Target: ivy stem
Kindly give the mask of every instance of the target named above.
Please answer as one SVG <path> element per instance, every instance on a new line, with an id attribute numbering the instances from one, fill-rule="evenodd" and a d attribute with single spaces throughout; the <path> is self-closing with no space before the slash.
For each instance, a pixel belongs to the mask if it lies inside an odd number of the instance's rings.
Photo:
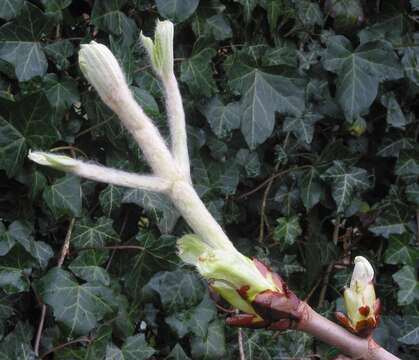
<path id="1" fill-rule="evenodd" d="M 419 247 L 419 208 L 417 209 L 416 210 L 416 221 L 417 229 L 416 236 L 417 244 Z"/>
<path id="2" fill-rule="evenodd" d="M 75 218 L 71 218 L 68 229 L 65 238 L 63 246 L 61 250 L 61 254 L 57 264 L 57 267 L 61 268 L 63 264 L 65 258 L 69 252 L 69 248 L 70 244 L 71 236 L 75 221 Z M 46 304 L 42 304 L 41 313 L 34 346 L 34 351 L 36 356 L 40 355 L 39 354 L 39 350 L 40 342 L 45 321 L 46 313 L 46 308 L 47 310 Z"/>
<path id="3" fill-rule="evenodd" d="M 240 360 L 246 360 L 245 354 L 244 351 L 243 337 L 242 328 L 238 328 L 238 341 L 240 357 Z"/>

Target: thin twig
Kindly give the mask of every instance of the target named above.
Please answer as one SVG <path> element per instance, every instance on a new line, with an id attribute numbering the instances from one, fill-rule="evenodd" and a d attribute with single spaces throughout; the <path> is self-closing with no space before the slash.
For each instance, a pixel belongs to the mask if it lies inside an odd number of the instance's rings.
<path id="1" fill-rule="evenodd" d="M 268 178 L 255 188 L 241 195 L 236 200 L 240 200 L 249 196 L 253 194 L 261 189 L 275 179 L 288 173 L 292 171 L 296 171 L 311 167 L 311 165 L 301 165 L 303 166 L 298 166 L 290 168 L 275 174 Z"/>
<path id="2" fill-rule="evenodd" d="M 72 218 L 70 222 L 61 252 L 61 254 L 56 267 L 61 268 L 65 258 L 69 251 L 69 245 L 73 228 L 75 222 L 75 218 Z M 39 322 L 34 347 L 34 351 L 36 356 L 40 355 L 39 354 L 39 348 L 46 315 L 46 308 L 47 310 L 46 304 L 43 304 L 41 310 L 41 316 Z"/>
<path id="3" fill-rule="evenodd" d="M 240 360 L 246 360 L 246 359 L 244 351 L 243 340 L 242 328 L 238 328 L 238 343 L 240 356 Z"/>
<path id="4" fill-rule="evenodd" d="M 265 213 L 266 204 L 268 196 L 274 180 L 276 178 L 272 177 L 271 176 L 269 183 L 268 183 L 266 188 L 262 199 L 261 210 L 260 220 L 259 235 L 259 243 L 263 242 L 264 234 Z M 275 166 L 275 173 L 277 173 L 280 165 L 279 161 Z"/>
<path id="5" fill-rule="evenodd" d="M 57 264 L 58 267 L 62 267 L 63 263 L 65 258 L 69 252 L 70 243 L 72 232 L 74 226 L 75 220 L 75 218 L 72 218 L 69 225 L 66 236 L 64 242 L 61 252 L 61 254 Z"/>
<path id="6" fill-rule="evenodd" d="M 419 247 L 419 209 L 417 209 L 416 212 L 416 218 L 417 232 L 416 234 L 417 244 Z"/>
<path id="7" fill-rule="evenodd" d="M 320 292 L 319 299 L 318 303 L 317 308 L 321 308 L 325 299 L 325 297 L 329 281 L 332 270 L 335 264 L 333 262 L 328 265 L 326 273 L 323 279 L 323 284 Z"/>
<path id="8" fill-rule="evenodd" d="M 56 346 L 52 348 L 46 352 L 41 355 L 40 358 L 42 359 L 49 355 L 50 354 L 67 346 L 77 343 L 81 342 L 85 342 L 90 343 L 91 341 L 89 338 L 84 336 L 84 337 L 79 338 L 62 344 Z"/>

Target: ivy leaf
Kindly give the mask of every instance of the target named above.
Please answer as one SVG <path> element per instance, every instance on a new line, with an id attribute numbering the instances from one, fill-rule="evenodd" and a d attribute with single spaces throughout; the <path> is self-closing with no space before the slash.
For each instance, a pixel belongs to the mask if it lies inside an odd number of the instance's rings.
<path id="1" fill-rule="evenodd" d="M 346 165 L 341 161 L 334 161 L 332 166 L 320 177 L 324 179 L 332 184 L 332 195 L 337 205 L 337 213 L 343 212 L 352 200 L 355 193 L 368 189 L 370 186 L 367 170 Z"/>
<path id="2" fill-rule="evenodd" d="M 385 209 L 376 219 L 373 225 L 369 226 L 369 230 L 377 236 L 382 236 L 386 238 L 393 234 L 402 234 L 407 231 L 407 227 L 409 220 L 409 211 L 397 204 L 392 204 L 389 208 Z"/>
<path id="3" fill-rule="evenodd" d="M 11 124 L 2 118 L 0 116 L 0 169 L 4 169 L 9 177 L 13 176 L 19 171 L 22 166 L 26 154 L 27 148 L 24 136 Z"/>
<path id="4" fill-rule="evenodd" d="M 311 167 L 303 172 L 300 178 L 300 193 L 301 199 L 306 209 L 309 210 L 317 204 L 320 200 L 322 196 L 324 191 L 322 186 L 320 182 L 320 175 L 315 167 Z"/>
<path id="5" fill-rule="evenodd" d="M 59 79 L 56 74 L 48 74 L 43 78 L 44 84 L 44 88 L 45 94 L 54 110 L 60 113 L 71 108 L 72 105 L 80 101 L 79 93 L 77 87 L 77 83 L 72 78 L 65 76 Z"/>
<path id="6" fill-rule="evenodd" d="M 189 18 L 196 10 L 199 4 L 199 0 L 184 0 L 180 1 L 174 0 L 156 0 L 156 3 L 158 11 L 161 16 L 169 19 L 175 22 L 182 22 Z"/>
<path id="7" fill-rule="evenodd" d="M 140 334 L 142 335 L 137 335 L 128 337 L 125 342 L 121 349 L 118 348 L 113 345 L 108 345 L 106 352 L 105 360 L 144 360 L 148 359 L 156 352 L 151 346 L 147 344 L 144 334 Z"/>
<path id="8" fill-rule="evenodd" d="M 299 216 L 292 216 L 290 217 L 283 217 L 277 219 L 277 224 L 274 230 L 274 240 L 280 242 L 282 248 L 292 245 L 298 237 L 302 234 L 302 230 L 299 223 Z"/>
<path id="9" fill-rule="evenodd" d="M 410 244 L 412 239 L 412 235 L 408 232 L 399 235 L 395 234 L 389 236 L 389 245 L 385 252 L 384 256 L 386 264 L 401 264 L 414 266 L 418 258 L 419 260 L 419 250 Z"/>
<path id="10" fill-rule="evenodd" d="M 112 213 L 112 212 L 120 207 L 123 197 L 124 188 L 109 184 L 104 190 L 102 190 L 99 196 L 99 201 L 102 208 L 105 214 L 109 217 Z"/>
<path id="11" fill-rule="evenodd" d="M 37 7 L 29 2 L 25 1 L 18 16 L 14 21 L 7 23 L 0 28 L 0 59 L 4 60 L 14 65 L 16 76 L 19 81 L 26 81 L 31 79 L 36 76 L 42 76 L 46 73 L 48 65 L 47 60 L 41 46 L 40 40 L 43 34 L 47 32 L 51 27 L 52 23 L 50 18 L 44 15 L 42 11 Z"/>
<path id="12" fill-rule="evenodd" d="M 130 257 L 128 261 L 130 271 L 127 275 L 126 280 L 126 285 L 133 294 L 138 294 L 144 285 L 156 271 L 163 270 L 169 270 L 175 267 L 177 263 L 177 259 L 172 256 L 176 250 L 176 238 L 168 235 L 164 235 L 159 238 L 149 232 L 144 233 L 139 233 L 136 237 L 136 241 L 134 245 L 139 246 L 143 249 L 135 255 Z"/>
<path id="13" fill-rule="evenodd" d="M 275 202 L 279 205 L 281 213 L 287 216 L 289 216 L 295 213 L 298 207 L 300 198 L 300 193 L 299 189 L 295 186 L 290 185 L 286 184 L 282 184 L 277 191 L 274 198 Z"/>
<path id="14" fill-rule="evenodd" d="M 173 348 L 165 360 L 191 360 L 186 354 L 182 347 L 178 342 Z"/>
<path id="15" fill-rule="evenodd" d="M 147 210 L 148 213 L 156 219 L 160 230 L 164 233 L 169 233 L 175 225 L 179 217 L 179 214 L 170 200 L 166 195 L 140 189 L 127 189 L 121 203 L 133 203 Z"/>
<path id="16" fill-rule="evenodd" d="M 206 104 L 202 111 L 204 114 L 212 130 L 217 137 L 221 139 L 225 138 L 229 136 L 232 130 L 240 128 L 240 105 L 235 102 L 224 105 L 218 97 L 214 97 Z"/>
<path id="17" fill-rule="evenodd" d="M 71 4 L 72 0 L 42 0 L 42 3 L 45 7 L 48 12 L 55 12 L 63 10 Z"/>
<path id="18" fill-rule="evenodd" d="M 379 83 L 385 80 L 392 80 L 399 79 L 402 75 L 401 68 L 397 56 L 390 45 L 384 42 L 372 42 L 361 45 L 354 51 L 349 40 L 341 35 L 328 37 L 327 46 L 327 50 L 323 59 L 323 64 L 326 69 L 338 74 L 337 89 L 336 97 L 344 112 L 347 120 L 351 122 L 359 116 L 368 112 L 369 108 L 377 95 Z"/>
<path id="19" fill-rule="evenodd" d="M 419 344 L 419 317 L 417 316 L 412 316 L 408 319 L 407 324 L 408 325 L 404 327 L 403 335 L 397 339 L 400 342 L 404 344 L 411 345 L 415 345 Z M 406 330 L 404 329 L 407 328 Z"/>
<path id="20" fill-rule="evenodd" d="M 80 183 L 80 178 L 70 175 L 66 175 L 56 181 L 50 186 L 45 189 L 43 193 L 43 197 L 46 203 L 56 218 L 66 215 L 77 217 L 81 215 L 82 201 L 82 195 Z"/>
<path id="21" fill-rule="evenodd" d="M 377 153 L 377 156 L 386 157 L 399 157 L 401 150 L 410 150 L 414 148 L 415 142 L 412 138 L 404 137 L 403 138 L 395 139 L 385 138 L 383 144 Z"/>
<path id="22" fill-rule="evenodd" d="M 204 285 L 200 280 L 196 273 L 180 270 L 169 272 L 159 272 L 148 282 L 147 287 L 159 294 L 163 309 L 169 314 L 187 309 L 197 304 L 202 300 L 204 292 Z"/>
<path id="23" fill-rule="evenodd" d="M 392 276 L 395 282 L 399 285 L 400 289 L 397 294 L 398 304 L 401 305 L 406 305 L 410 304 L 416 300 L 419 300 L 419 284 L 416 278 L 416 274 L 415 270 L 412 266 L 406 265 Z"/>
<path id="24" fill-rule="evenodd" d="M 324 116 L 318 113 L 306 112 L 293 116 L 286 116 L 283 126 L 283 132 L 291 132 L 297 137 L 300 142 L 304 142 L 310 144 L 312 141 L 314 133 L 314 124 Z"/>
<path id="25" fill-rule="evenodd" d="M 181 73 L 180 80 L 188 85 L 188 87 L 191 94 L 209 97 L 218 91 L 213 77 L 213 71 L 211 67 L 211 62 L 208 60 L 215 56 L 216 52 L 214 49 L 209 48 L 205 48 L 193 55 L 193 56 L 182 62 L 181 67 Z"/>
<path id="26" fill-rule="evenodd" d="M 405 190 L 406 195 L 408 200 L 414 204 L 418 206 L 419 206 L 419 185 L 415 183 L 408 185 Z"/>
<path id="27" fill-rule="evenodd" d="M 411 0 L 409 1 L 412 8 L 412 10 L 417 11 L 415 10 L 419 10 L 419 1 L 417 0 Z"/>
<path id="28" fill-rule="evenodd" d="M 177 312 L 165 318 L 165 321 L 173 330 L 179 338 L 183 338 L 186 334 L 191 333 L 198 336 L 203 337 L 207 335 L 209 323 L 215 318 L 217 311 L 213 302 L 207 294 L 203 299 L 199 305 L 191 309 L 188 309 L 181 312 Z"/>
<path id="29" fill-rule="evenodd" d="M 24 0 L 5 0 L 0 3 L 0 18 L 7 20 L 9 20 L 17 16 L 24 2 Z"/>
<path id="30" fill-rule="evenodd" d="M 218 358 L 222 358 L 226 353 L 226 347 L 224 333 L 224 324 L 219 320 L 213 320 L 208 327 L 207 333 L 205 337 L 194 336 L 191 343 L 191 352 L 192 358 L 207 360 Z"/>
<path id="31" fill-rule="evenodd" d="M 7 294 L 13 294 L 29 290 L 28 274 L 30 275 L 32 268 L 35 264 L 33 260 L 26 251 L 25 252 L 21 246 L 14 246 L 12 250 L 5 256 L 1 257 L 0 268 L 0 288 Z"/>
<path id="32" fill-rule="evenodd" d="M 242 94 L 241 107 L 242 116 L 241 125 L 241 131 L 250 149 L 252 150 L 262 143 L 272 134 L 275 122 L 275 111 L 288 114 L 296 115 L 300 115 L 304 108 L 304 104 L 301 89 L 289 78 L 264 72 L 240 63 L 232 65 L 229 70 L 229 84 L 231 88 Z"/>
<path id="33" fill-rule="evenodd" d="M 235 0 L 242 4 L 243 8 L 244 16 L 246 22 L 249 22 L 252 17 L 252 13 L 257 4 L 258 1 L 256 0 Z"/>
<path id="34" fill-rule="evenodd" d="M 125 30 L 129 27 L 132 20 L 127 17 L 120 9 L 126 4 L 127 0 L 112 0 L 110 1 L 101 1 L 95 2 L 92 10 L 91 19 L 92 23 L 100 29 L 112 34 L 119 35 L 123 34 Z"/>
<path id="35" fill-rule="evenodd" d="M 320 7 L 318 3 L 307 0 L 302 0 L 296 3 L 297 7 L 299 18 L 304 25 L 309 26 L 319 25 L 322 26 L 323 24 L 323 15 L 321 11 Z"/>
<path id="36" fill-rule="evenodd" d="M 55 142 L 60 139 L 60 135 L 53 124 L 52 119 L 53 117 L 50 105 L 45 95 L 37 92 L 36 94 L 25 97 L 20 101 L 16 103 L 12 113 L 12 123 L 15 127 L 25 139 L 27 144 L 28 145 L 33 148 L 48 148 Z"/>
<path id="37" fill-rule="evenodd" d="M 75 50 L 74 47 L 70 41 L 66 39 L 62 40 L 59 40 L 45 46 L 44 49 L 45 54 L 54 61 L 58 69 L 63 70 L 67 69 L 69 67 L 70 63 L 68 59 L 70 57 L 73 55 Z"/>
<path id="38" fill-rule="evenodd" d="M 86 218 L 76 222 L 71 243 L 78 249 L 91 247 L 96 248 L 104 247 L 106 245 L 110 243 L 118 242 L 119 238 L 117 234 L 113 228 L 113 222 L 110 218 L 102 217 L 93 221 Z"/>
<path id="39" fill-rule="evenodd" d="M 414 150 L 410 151 L 411 150 L 402 150 L 397 161 L 395 168 L 395 173 L 399 176 L 419 176 L 419 167 L 418 152 Z"/>
<path id="40" fill-rule="evenodd" d="M 390 93 L 384 94 L 381 98 L 381 102 L 387 109 L 387 118 L 386 118 L 388 125 L 393 127 L 398 128 L 404 129 L 408 122 L 408 121 L 403 113 L 394 93 Z"/>
<path id="41" fill-rule="evenodd" d="M 86 250 L 88 251 L 83 251 L 75 260 L 70 263 L 69 269 L 77 276 L 82 279 L 86 281 L 97 282 L 102 284 L 108 286 L 110 282 L 110 278 L 109 275 L 105 269 L 100 266 L 105 263 L 108 258 L 108 254 L 107 251 L 101 251 L 92 249 Z"/>
<path id="42" fill-rule="evenodd" d="M 220 14 L 207 18 L 206 23 L 215 39 L 219 41 L 225 40 L 231 38 L 232 36 L 232 29 L 226 17 Z"/>
<path id="43" fill-rule="evenodd" d="M 0 222 L 0 256 L 4 256 L 5 255 L 12 249 L 16 242 L 12 232 L 8 230 L 2 222 Z"/>
<path id="44" fill-rule="evenodd" d="M 56 319 L 64 324 L 68 330 L 70 335 L 87 335 L 89 331 L 96 327 L 98 322 L 108 313 L 112 312 L 112 308 L 108 300 L 111 296 L 108 289 L 97 283 L 86 283 L 81 285 L 76 282 L 68 272 L 59 268 L 53 268 L 37 282 L 36 286 L 43 301 L 52 307 Z"/>
<path id="45" fill-rule="evenodd" d="M 31 341 L 34 332 L 32 328 L 28 322 L 18 322 L 13 331 L 8 334 L 3 340 L 0 344 L 0 352 L 2 360 L 12 360 L 16 359 L 23 360 L 34 360 L 36 359 L 34 351 L 32 350 Z"/>

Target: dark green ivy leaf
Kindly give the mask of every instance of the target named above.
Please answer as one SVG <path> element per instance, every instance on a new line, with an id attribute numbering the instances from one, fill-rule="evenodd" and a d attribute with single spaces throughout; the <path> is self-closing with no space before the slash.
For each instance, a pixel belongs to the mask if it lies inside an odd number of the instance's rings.
<path id="1" fill-rule="evenodd" d="M 297 137 L 300 142 L 304 142 L 310 144 L 312 141 L 314 133 L 314 124 L 324 116 L 318 113 L 309 112 L 305 112 L 294 116 L 286 116 L 283 126 L 283 132 L 291 132 Z"/>
<path id="2" fill-rule="evenodd" d="M 366 190 L 370 187 L 367 170 L 355 167 L 348 167 L 341 161 L 334 161 L 333 166 L 328 169 L 321 177 L 332 184 L 332 195 L 337 205 L 337 212 L 343 212 L 350 203 L 356 192 L 360 192 Z"/>
<path id="3" fill-rule="evenodd" d="M 192 339 L 191 346 L 191 350 L 192 358 L 195 359 L 205 360 L 216 359 L 222 358 L 226 353 L 226 348 L 224 332 L 224 323 L 220 320 L 213 320 L 208 327 L 207 333 L 205 337 L 195 336 Z"/>
<path id="4" fill-rule="evenodd" d="M 98 283 L 86 283 L 82 285 L 78 284 L 68 272 L 59 268 L 52 268 L 49 272 L 40 279 L 36 284 L 38 290 L 41 297 L 44 302 L 52 307 L 56 319 L 64 324 L 68 330 L 70 335 L 87 335 L 89 331 L 96 327 L 98 322 L 108 313 L 112 312 L 112 307 L 109 302 L 112 297 L 108 289 Z"/>
<path id="5" fill-rule="evenodd" d="M 103 217 L 93 220 L 88 219 L 84 218 L 76 222 L 71 243 L 76 247 L 80 249 L 83 248 L 100 248 L 106 245 L 114 243 L 119 241 L 119 237 L 113 228 L 113 222 L 110 218 Z"/>
<path id="6" fill-rule="evenodd" d="M 241 131 L 250 149 L 254 149 L 261 144 L 271 135 L 274 128 L 276 111 L 299 116 L 304 109 L 304 105 L 301 89 L 294 83 L 292 79 L 278 75 L 270 74 L 243 64 L 233 64 L 229 71 L 229 83 L 230 87 L 242 95 L 241 106 Z"/>
<path id="7" fill-rule="evenodd" d="M 0 3 L 0 18 L 7 20 L 9 20 L 17 16 L 24 2 L 24 0 L 5 0 Z"/>
<path id="8" fill-rule="evenodd" d="M 29 2 L 25 1 L 18 16 L 14 21 L 7 23 L 0 28 L 0 58 L 14 65 L 16 76 L 19 81 L 26 81 L 31 79 L 36 76 L 42 76 L 46 73 L 48 65 L 46 57 L 42 49 L 40 41 L 43 34 L 50 30 L 52 23 L 49 17 L 45 16 L 39 8 Z"/>
<path id="9" fill-rule="evenodd" d="M 55 12 L 63 10 L 71 4 L 72 0 L 42 0 L 42 3 L 45 7 L 48 13 L 49 12 Z"/>
<path id="10" fill-rule="evenodd" d="M 178 270 L 170 272 L 159 272 L 148 282 L 147 287 L 159 294 L 163 309 L 169 314 L 186 309 L 198 304 L 202 300 L 204 292 L 204 286 L 203 284 L 195 272 Z"/>
<path id="11" fill-rule="evenodd" d="M 218 138 L 222 139 L 229 136 L 232 130 L 236 129 L 240 127 L 240 105 L 235 102 L 224 105 L 218 97 L 214 97 L 208 102 L 202 110 L 211 128 L 214 133 Z"/>
<path id="12" fill-rule="evenodd" d="M 348 39 L 339 35 L 330 37 L 327 42 L 327 50 L 323 59 L 323 64 L 326 69 L 338 74 L 337 89 L 336 96 L 343 110 L 348 121 L 353 121 L 358 116 L 367 113 L 372 103 L 375 99 L 377 95 L 379 83 L 385 80 L 393 80 L 398 79 L 402 76 L 401 67 L 397 56 L 392 48 L 388 43 L 382 42 L 373 42 L 361 45 L 355 50 L 353 50 L 351 43 Z"/>
<path id="13" fill-rule="evenodd" d="M 67 215 L 73 217 L 77 217 L 81 215 L 82 203 L 82 195 L 80 183 L 80 178 L 71 175 L 67 175 L 61 178 L 60 178 L 44 190 L 43 197 L 46 203 L 56 218 Z"/>
<path id="14" fill-rule="evenodd" d="M 191 360 L 186 354 L 185 352 L 179 343 L 177 343 L 173 348 L 168 356 L 167 356 L 165 360 Z"/>
<path id="15" fill-rule="evenodd" d="M 219 41 L 225 40 L 232 37 L 232 29 L 226 17 L 221 14 L 219 14 L 211 17 L 206 20 L 206 23 L 210 30 L 214 38 Z"/>
<path id="16" fill-rule="evenodd" d="M 415 266 L 416 261 L 419 259 L 419 250 L 415 248 L 412 242 L 412 235 L 408 232 L 399 235 L 395 234 L 389 236 L 389 245 L 384 254 L 385 262 L 389 264 L 401 264 Z"/>
<path id="17" fill-rule="evenodd" d="M 110 282 L 110 277 L 106 270 L 100 266 L 105 263 L 108 258 L 108 254 L 107 251 L 91 249 L 84 251 L 74 260 L 73 260 L 69 266 L 69 269 L 77 276 L 82 279 L 86 281 L 97 282 L 102 284 L 108 286 Z"/>
<path id="18" fill-rule="evenodd" d="M 392 275 L 394 280 L 398 284 L 400 288 L 397 294 L 398 302 L 399 305 L 407 305 L 419 300 L 419 284 L 416 278 L 416 273 L 415 269 L 411 266 L 405 265 L 402 269 Z"/>
<path id="19" fill-rule="evenodd" d="M 174 22 L 182 22 L 189 18 L 195 11 L 199 4 L 199 0 L 184 0 L 180 1 L 176 0 L 156 0 L 156 3 L 159 14 L 163 17 L 171 20 Z"/>
<path id="20" fill-rule="evenodd" d="M 274 239 L 280 243 L 282 248 L 292 245 L 301 234 L 302 230 L 299 223 L 299 216 L 292 216 L 290 217 L 283 217 L 277 219 L 277 224 L 274 230 Z"/>
<path id="21" fill-rule="evenodd" d="M 181 63 L 181 73 L 180 80 L 185 83 L 186 83 L 192 95 L 201 95 L 209 97 L 218 91 L 213 77 L 213 72 L 210 59 L 214 57 L 216 53 L 215 49 L 205 48 Z"/>
<path id="22" fill-rule="evenodd" d="M 235 0 L 242 4 L 243 8 L 244 16 L 246 22 L 249 22 L 251 19 L 253 10 L 257 4 L 258 1 L 256 0 Z"/>
<path id="23" fill-rule="evenodd" d="M 131 25 L 132 19 L 128 18 L 120 9 L 126 4 L 127 0 L 111 0 L 107 1 L 95 1 L 91 16 L 92 23 L 100 29 L 116 35 L 120 35 L 124 33 Z"/>
<path id="24" fill-rule="evenodd" d="M 108 345 L 106 352 L 105 360 L 144 360 L 148 359 L 156 352 L 151 346 L 147 344 L 144 334 L 132 336 L 127 338 L 124 344 L 121 349 L 120 349 L 113 345 Z"/>
<path id="25" fill-rule="evenodd" d="M 24 136 L 10 123 L 0 117 L 0 169 L 4 169 L 9 177 L 14 176 L 20 169 L 23 163 L 26 154 L 27 148 Z"/>

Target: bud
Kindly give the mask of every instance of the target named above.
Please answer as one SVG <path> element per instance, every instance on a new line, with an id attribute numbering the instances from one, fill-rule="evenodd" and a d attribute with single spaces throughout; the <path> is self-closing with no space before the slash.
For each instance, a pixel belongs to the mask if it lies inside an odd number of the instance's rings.
<path id="1" fill-rule="evenodd" d="M 154 43 L 151 38 L 144 36 L 141 31 L 140 36 L 143 44 L 148 54 L 154 70 L 160 77 L 166 77 L 173 73 L 173 45 L 174 29 L 173 24 L 170 20 L 161 21 L 157 20 L 154 38 Z"/>
<path id="2" fill-rule="evenodd" d="M 256 314 L 250 304 L 258 294 L 268 290 L 274 291 L 279 293 L 283 290 L 278 288 L 272 278 L 268 276 L 264 277 L 253 261 L 240 253 L 235 249 L 221 249 L 215 248 L 205 243 L 197 236 L 188 234 L 182 237 L 177 241 L 178 254 L 184 262 L 195 266 L 201 275 L 209 281 L 212 288 L 222 296 L 226 300 L 235 307 L 250 314 Z"/>
<path id="3" fill-rule="evenodd" d="M 345 289 L 344 294 L 344 300 L 347 313 L 347 318 L 342 314 L 338 314 L 338 319 L 347 327 L 354 332 L 361 336 L 369 336 L 374 328 L 377 326 L 379 315 L 379 301 L 376 297 L 373 283 L 374 275 L 374 271 L 367 259 L 361 256 L 357 256 L 354 261 L 355 265 L 350 284 L 350 287 Z"/>
<path id="4" fill-rule="evenodd" d="M 110 50 L 104 45 L 92 41 L 90 44 L 83 44 L 79 53 L 79 66 L 84 75 L 89 82 L 97 91 L 101 98 L 107 105 L 114 110 L 119 101 L 129 90 L 123 72 L 117 60 Z"/>
<path id="5" fill-rule="evenodd" d="M 41 165 L 48 166 L 52 167 L 58 170 L 67 171 L 76 166 L 78 162 L 72 158 L 67 156 L 37 151 L 29 151 L 28 158 L 33 161 Z"/>

